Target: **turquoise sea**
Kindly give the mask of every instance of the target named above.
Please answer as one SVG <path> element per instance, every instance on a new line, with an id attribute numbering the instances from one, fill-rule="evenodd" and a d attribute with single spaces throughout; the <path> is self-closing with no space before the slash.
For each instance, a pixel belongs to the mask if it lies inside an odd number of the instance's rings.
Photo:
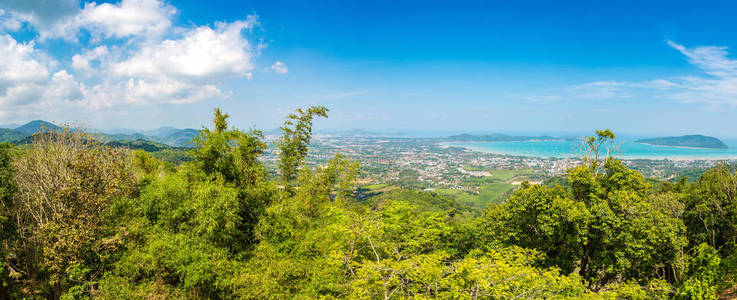
<path id="1" fill-rule="evenodd" d="M 526 141 L 522 142 L 447 142 L 442 144 L 447 146 L 462 147 L 475 151 L 518 156 L 541 157 L 553 157 L 558 158 L 575 157 L 581 141 Z M 655 146 L 638 143 L 632 141 L 619 141 L 615 143 L 617 150 L 616 156 L 621 158 L 634 159 L 737 159 L 737 140 L 722 140 L 728 145 L 730 149 L 709 149 Z"/>

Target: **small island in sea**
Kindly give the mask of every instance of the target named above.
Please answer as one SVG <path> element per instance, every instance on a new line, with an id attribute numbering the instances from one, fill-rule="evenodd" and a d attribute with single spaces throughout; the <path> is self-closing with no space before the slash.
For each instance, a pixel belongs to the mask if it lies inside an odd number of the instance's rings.
<path id="1" fill-rule="evenodd" d="M 729 147 L 723 142 L 717 138 L 701 135 L 684 135 L 686 136 L 670 137 L 664 137 L 644 139 L 637 140 L 636 143 L 641 143 L 658 146 L 681 147 L 703 148 L 712 149 L 726 149 Z"/>

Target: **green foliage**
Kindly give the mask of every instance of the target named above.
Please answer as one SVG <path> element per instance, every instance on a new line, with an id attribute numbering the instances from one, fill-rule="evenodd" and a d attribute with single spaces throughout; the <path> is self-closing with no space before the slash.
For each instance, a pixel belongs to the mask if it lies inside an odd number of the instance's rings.
<path id="1" fill-rule="evenodd" d="M 718 275 L 719 266 L 721 260 L 716 250 L 710 246 L 702 243 L 693 249 L 690 265 L 690 277 L 678 288 L 678 298 L 687 299 L 717 299 L 717 291 L 715 285 Z"/>
<path id="2" fill-rule="evenodd" d="M 600 171 L 598 157 L 599 149 L 590 149 L 591 156 L 584 159 L 589 164 L 570 169 L 568 179 L 569 187 L 534 185 L 525 186 L 513 194 L 506 203 L 489 208 L 481 227 L 492 235 L 487 240 L 534 249 L 546 254 L 543 266 L 559 266 L 566 274 L 577 270 L 593 290 L 598 290 L 615 280 L 632 280 L 643 283 L 655 278 L 664 278 L 670 274 L 677 276 L 684 267 L 680 253 L 686 245 L 684 224 L 663 206 L 660 211 L 648 199 L 651 189 L 640 173 L 625 167 L 621 162 L 610 157 L 605 160 Z M 597 137 L 585 139 L 590 147 L 598 147 L 615 137 L 610 131 L 597 131 Z"/>
<path id="3" fill-rule="evenodd" d="M 80 283 L 94 281 L 102 272 L 87 272 L 85 276 L 74 281 L 70 279 L 71 271 L 81 265 L 91 269 L 103 267 L 107 255 L 115 251 L 115 245 L 108 243 L 110 235 L 105 226 L 106 221 L 104 213 L 115 199 L 133 194 L 135 187 L 128 156 L 119 150 L 103 146 L 93 137 L 71 127 L 40 133 L 34 137 L 32 146 L 13 162 L 14 174 L 13 181 L 17 189 L 14 199 L 13 213 L 18 226 L 17 243 L 13 245 L 14 257 L 12 263 L 17 271 L 14 281 L 26 284 L 31 288 L 24 290 L 24 294 L 34 297 L 40 295 L 59 297 L 64 290 Z"/>
<path id="4" fill-rule="evenodd" d="M 227 120 L 229 116 L 216 109 L 214 120 L 214 130 L 204 129 L 200 130 L 200 135 L 191 141 L 196 147 L 191 150 L 190 154 L 193 159 L 193 163 L 197 169 L 203 171 L 206 176 L 221 178 L 227 182 L 236 185 L 253 185 L 262 180 L 265 173 L 263 166 L 255 160 L 265 151 L 266 145 L 262 140 L 263 136 L 260 131 L 252 130 L 248 133 L 233 129 L 227 130 Z"/>
<path id="5" fill-rule="evenodd" d="M 312 134 L 312 122 L 315 117 L 323 117 L 327 118 L 328 109 L 321 106 L 313 106 L 305 110 L 297 108 L 296 112 L 287 116 L 287 120 L 282 127 L 282 136 L 278 143 L 280 152 L 279 157 L 279 167 L 281 174 L 283 185 L 287 191 L 291 191 L 292 181 L 297 178 L 298 172 L 298 168 L 304 161 L 308 152 L 308 147 Z"/>
<path id="6" fill-rule="evenodd" d="M 697 182 L 692 185 L 685 202 L 686 209 L 684 215 L 684 221 L 688 227 L 689 239 L 695 244 L 706 243 L 717 249 L 728 250 L 723 248 L 737 242 L 737 176 L 731 171 L 727 165 L 720 165 L 703 174 Z"/>
<path id="7" fill-rule="evenodd" d="M 8 253 L 10 249 L 8 249 L 8 243 L 16 237 L 16 229 L 12 214 L 13 204 L 13 196 L 15 192 L 15 187 L 12 181 L 14 174 L 14 169 L 12 165 L 12 145 L 4 143 L 0 143 L 0 244 L 0 273 L 0 295 L 9 295 L 11 291 L 10 269 L 8 265 Z"/>
<path id="8" fill-rule="evenodd" d="M 311 299 L 315 298 L 568 299 L 715 299 L 723 290 L 733 288 L 737 266 L 735 246 L 735 174 L 722 165 L 705 173 L 697 182 L 680 181 L 659 185 L 656 189 L 638 173 L 610 156 L 614 134 L 608 129 L 584 140 L 584 165 L 569 170 L 568 175 L 541 186 L 525 182 L 502 203 L 490 205 L 482 217 L 475 219 L 474 208 L 447 191 L 423 192 L 386 186 L 367 186 L 376 195 L 359 201 L 358 164 L 338 155 L 321 166 L 305 166 L 314 117 L 326 117 L 327 109 L 315 106 L 288 116 L 279 145 L 280 179 L 270 179 L 260 158 L 267 148 L 260 131 L 244 132 L 227 126 L 228 115 L 216 108 L 212 129 L 201 129 L 187 160 L 177 166 L 147 152 L 112 148 L 79 131 L 64 129 L 38 134 L 22 152 L 0 143 L 0 255 L 0 298 L 115 299 Z M 535 176 L 528 170 L 509 170 L 476 180 L 479 186 L 506 184 L 523 176 Z"/>
<path id="9" fill-rule="evenodd" d="M 4 128 L 0 128 L 0 142 L 5 143 L 11 143 L 19 141 L 26 137 L 27 135 L 18 131 L 11 129 Z"/>
<path id="10" fill-rule="evenodd" d="M 133 150 L 144 150 L 148 152 L 154 152 L 173 148 L 173 147 L 163 144 L 150 141 L 143 139 L 138 139 L 134 140 L 120 140 L 112 141 L 105 143 L 109 146 L 114 147 L 121 147 Z"/>
<path id="11" fill-rule="evenodd" d="M 580 298 L 586 296 L 586 290 L 577 276 L 563 276 L 555 269 L 543 269 L 532 267 L 530 262 L 536 257 L 535 253 L 518 249 L 509 249 L 504 251 L 474 251 L 462 259 L 450 264 L 445 262 L 447 258 L 441 253 L 419 254 L 400 261 L 389 259 L 384 259 L 365 263 L 358 271 L 351 296 L 355 298 L 385 299 L 394 298 L 476 299 L 481 298 L 505 299 L 522 298 L 532 299 L 539 298 Z"/>

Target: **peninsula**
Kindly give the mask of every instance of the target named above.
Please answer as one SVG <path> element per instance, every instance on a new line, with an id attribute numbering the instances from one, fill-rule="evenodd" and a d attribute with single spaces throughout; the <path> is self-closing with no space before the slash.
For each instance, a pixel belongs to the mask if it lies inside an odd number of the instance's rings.
<path id="1" fill-rule="evenodd" d="M 670 137 L 663 137 L 637 140 L 636 142 L 641 143 L 660 146 L 679 147 L 708 148 L 706 149 L 726 149 L 729 147 L 723 142 L 717 138 L 701 135 L 684 135 L 686 136 Z"/>

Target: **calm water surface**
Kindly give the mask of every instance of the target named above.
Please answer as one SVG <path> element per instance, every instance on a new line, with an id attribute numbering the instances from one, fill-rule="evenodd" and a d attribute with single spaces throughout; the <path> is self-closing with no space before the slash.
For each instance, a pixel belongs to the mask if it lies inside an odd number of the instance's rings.
<path id="1" fill-rule="evenodd" d="M 582 142 L 578 141 L 525 141 L 523 142 L 449 142 L 441 144 L 448 146 L 461 147 L 476 151 L 500 154 L 505 154 L 519 156 L 544 157 L 554 157 L 558 158 L 573 157 Z M 633 141 L 618 141 L 616 144 L 618 148 L 617 156 L 622 158 L 665 159 L 737 159 L 737 140 L 723 140 L 729 147 L 729 149 L 710 149 L 655 146 L 645 144 L 637 143 Z"/>

